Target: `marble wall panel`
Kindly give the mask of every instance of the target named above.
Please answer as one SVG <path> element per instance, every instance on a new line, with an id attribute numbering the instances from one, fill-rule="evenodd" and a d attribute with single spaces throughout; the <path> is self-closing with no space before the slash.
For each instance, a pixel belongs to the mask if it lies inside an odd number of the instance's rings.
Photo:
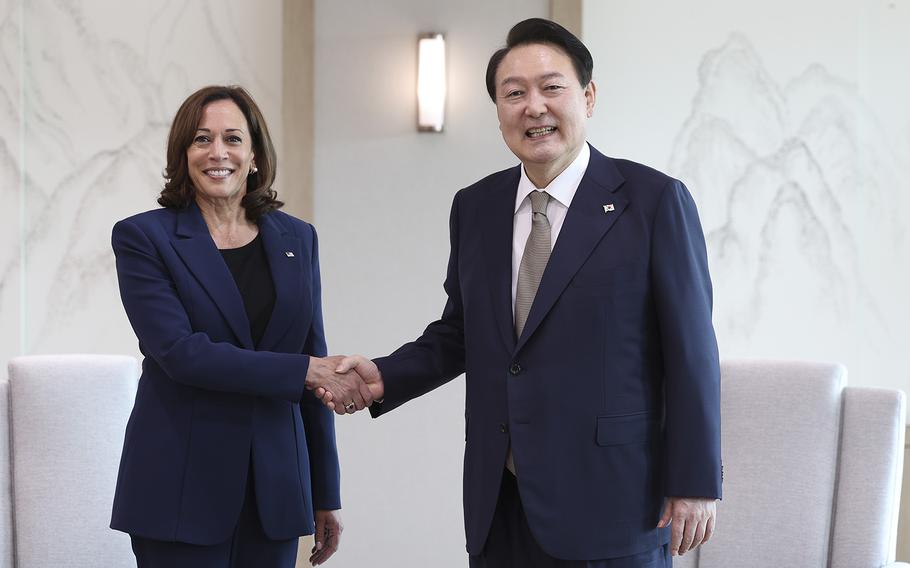
<path id="1" fill-rule="evenodd" d="M 20 173 L 21 153 L 20 136 L 22 103 L 20 94 L 21 64 L 21 12 L 19 2 L 12 0 L 0 0 L 0 210 L 4 211 L 0 229 L 0 377 L 6 377 L 5 361 L 20 349 L 21 300 L 21 251 L 20 247 L 21 215 L 21 182 Z"/>
<path id="2" fill-rule="evenodd" d="M 21 147 L 25 153 L 18 167 L 24 179 L 19 190 L 25 201 L 20 206 L 22 221 L 0 248 L 3 283 L 16 281 L 4 275 L 16 264 L 7 259 L 11 247 L 24 261 L 23 289 L 17 296 L 24 324 L 16 330 L 18 351 L 26 353 L 81 352 L 136 353 L 136 343 L 120 304 L 109 241 L 111 227 L 117 219 L 158 206 L 154 200 L 163 183 L 161 175 L 169 123 L 181 101 L 195 89 L 211 83 L 238 83 L 247 87 L 263 108 L 279 148 L 281 137 L 281 0 L 252 3 L 237 0 L 223 1 L 149 2 L 111 0 L 54 2 L 46 0 L 12 2 L 7 0 L 8 13 L 18 13 L 22 32 L 17 38 L 8 39 L 17 20 L 3 26 L 3 63 L 20 61 L 21 76 L 3 92 L 22 93 L 22 106 L 4 112 L 21 123 L 19 134 L 4 128 L 1 148 Z M 7 150 L 1 158 L 0 169 L 16 161 L 6 159 Z M 4 284 L 3 307 L 10 303 Z"/>
<path id="3" fill-rule="evenodd" d="M 910 6 L 907 2 L 846 0 L 760 3 L 749 5 L 700 0 L 683 4 L 657 0 L 637 2 L 585 2 L 585 39 L 595 58 L 595 79 L 601 87 L 598 114 L 592 124 L 591 139 L 609 153 L 648 163 L 686 181 L 698 204 L 706 234 L 715 289 L 715 322 L 723 357 L 758 357 L 835 360 L 848 364 L 851 384 L 910 389 L 910 369 L 902 356 L 908 339 L 910 272 L 910 243 L 904 219 L 910 200 L 910 107 L 910 78 L 899 72 L 910 49 Z"/>

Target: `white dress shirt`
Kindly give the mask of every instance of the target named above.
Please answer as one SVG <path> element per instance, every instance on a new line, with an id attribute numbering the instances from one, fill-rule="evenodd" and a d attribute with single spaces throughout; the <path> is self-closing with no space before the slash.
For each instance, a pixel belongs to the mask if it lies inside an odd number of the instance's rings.
<path id="1" fill-rule="evenodd" d="M 569 208 L 582 178 L 589 164 L 590 150 L 586 142 L 575 160 L 545 188 L 537 188 L 529 179 L 523 166 L 517 191 L 513 221 L 512 275 L 511 283 L 513 319 L 519 269 L 525 246 L 531 230 L 532 222 L 532 209 L 529 196 L 532 191 L 546 191 L 551 197 L 547 207 L 547 216 L 551 229 L 551 251 L 555 244 Z"/>

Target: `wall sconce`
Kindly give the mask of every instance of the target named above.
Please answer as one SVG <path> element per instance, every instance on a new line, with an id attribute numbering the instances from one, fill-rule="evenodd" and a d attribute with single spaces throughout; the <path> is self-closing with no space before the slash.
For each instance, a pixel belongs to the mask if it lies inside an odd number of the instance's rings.
<path id="1" fill-rule="evenodd" d="M 445 41 L 442 33 L 425 33 L 418 36 L 418 80 L 417 89 L 418 111 L 418 131 L 425 132 L 442 132 L 444 124 L 446 89 Z"/>

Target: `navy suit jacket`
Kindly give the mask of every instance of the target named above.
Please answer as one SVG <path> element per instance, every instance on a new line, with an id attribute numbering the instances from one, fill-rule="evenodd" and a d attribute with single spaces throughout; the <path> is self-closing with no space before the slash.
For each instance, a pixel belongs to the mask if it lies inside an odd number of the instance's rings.
<path id="1" fill-rule="evenodd" d="M 122 220 L 114 226 L 112 240 L 122 300 L 144 356 L 135 404 L 127 426 L 110 527 L 150 539 L 209 545 L 228 540 L 240 514 L 251 458 L 260 517 L 266 534 L 272 539 L 287 539 L 314 532 L 314 509 L 340 509 L 339 471 L 333 416 L 304 386 L 310 355 L 326 356 L 316 235 L 311 225 L 276 210 L 263 216 L 258 224 L 276 292 L 275 308 L 259 345 L 254 347 L 241 295 L 211 236 L 196 204 L 182 210 L 157 209 Z"/>
<path id="2" fill-rule="evenodd" d="M 481 553 L 493 517 L 507 452 L 511 442 L 522 503 L 533 535 L 548 554 L 562 559 L 598 559 L 624 556 L 659 547 L 669 539 L 669 529 L 656 529 L 665 496 L 720 498 L 721 484 L 718 350 L 711 320 L 712 296 L 704 239 L 693 200 L 682 183 L 641 164 L 608 158 L 592 148 L 589 164 L 569 209 L 520 338 L 515 338 L 512 313 L 511 272 L 513 214 L 521 166 L 498 172 L 456 193 L 450 219 L 451 252 L 444 286 L 448 299 L 441 318 L 429 325 L 421 337 L 378 362 L 386 386 L 383 403 L 370 408 L 375 417 L 466 372 L 466 445 L 464 469 L 464 505 L 468 553 Z"/>

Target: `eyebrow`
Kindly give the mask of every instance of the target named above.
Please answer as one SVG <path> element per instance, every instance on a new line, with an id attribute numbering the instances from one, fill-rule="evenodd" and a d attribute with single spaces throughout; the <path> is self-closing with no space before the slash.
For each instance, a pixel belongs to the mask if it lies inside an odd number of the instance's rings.
<path id="1" fill-rule="evenodd" d="M 558 72 L 552 72 L 539 76 L 533 80 L 542 81 L 555 78 L 563 78 L 565 77 L 562 73 Z M 500 85 L 504 85 L 511 82 L 521 82 L 522 78 L 511 76 L 505 78 L 501 81 Z"/>
<path id="2" fill-rule="evenodd" d="M 225 129 L 225 132 L 239 132 L 243 133 L 244 132 L 242 129 L 238 128 L 228 128 L 230 129 Z M 197 127 L 196 132 L 211 132 L 211 130 L 207 128 L 198 128 Z"/>

